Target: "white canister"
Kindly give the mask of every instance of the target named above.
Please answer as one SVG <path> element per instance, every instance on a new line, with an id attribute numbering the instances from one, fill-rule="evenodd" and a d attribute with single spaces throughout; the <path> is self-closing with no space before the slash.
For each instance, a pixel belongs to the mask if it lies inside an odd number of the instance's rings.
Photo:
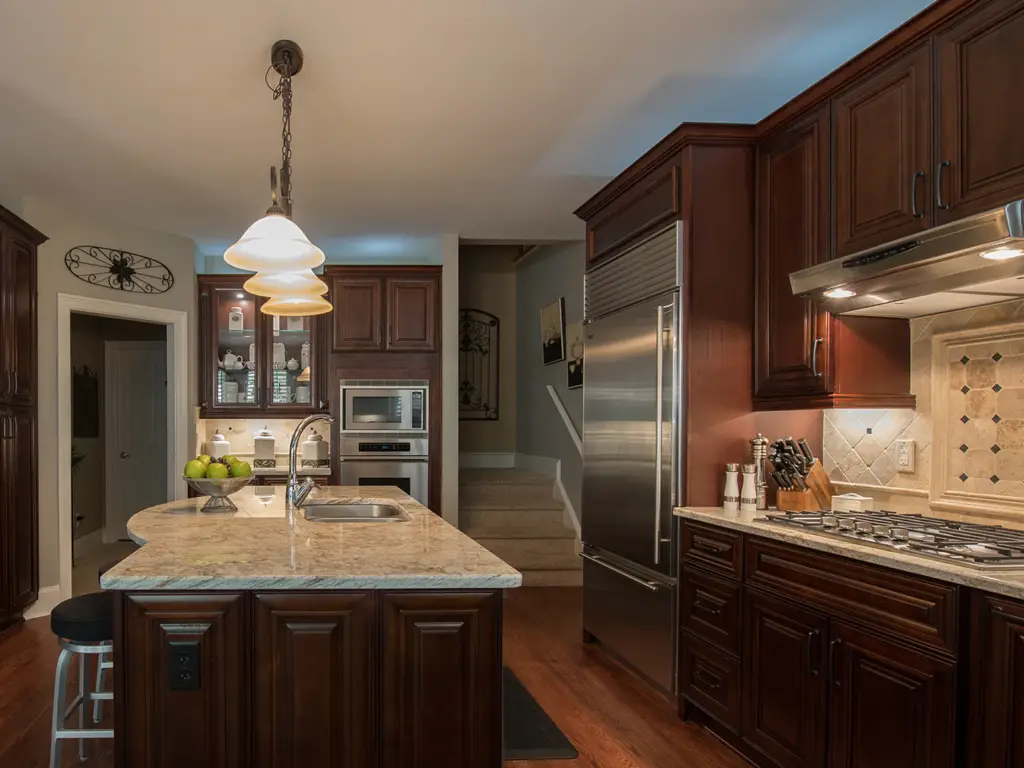
<path id="1" fill-rule="evenodd" d="M 307 341 L 301 345 L 300 360 L 301 368 L 304 370 L 310 367 L 310 343 Z"/>
<path id="2" fill-rule="evenodd" d="M 723 504 L 724 509 L 731 511 L 735 511 L 739 509 L 740 499 L 739 476 L 739 465 L 735 463 L 727 463 L 725 466 L 725 482 Z"/>
<path id="3" fill-rule="evenodd" d="M 286 353 L 285 344 L 280 342 L 275 342 L 272 346 L 273 355 L 272 359 L 275 367 L 283 368 L 286 362 Z"/>
<path id="4" fill-rule="evenodd" d="M 228 315 L 228 331 L 244 331 L 244 315 L 240 306 L 230 307 Z"/>
<path id="5" fill-rule="evenodd" d="M 310 386 L 301 384 L 296 386 L 296 402 L 302 404 L 309 404 L 311 400 Z"/>
<path id="6" fill-rule="evenodd" d="M 209 455 L 213 458 L 221 458 L 230 454 L 230 445 L 222 433 L 218 431 L 213 436 L 208 445 Z"/>
<path id="7" fill-rule="evenodd" d="M 302 454 L 301 467 L 325 467 L 330 465 L 329 450 L 329 446 L 327 442 L 323 440 L 320 434 L 313 430 L 309 438 L 302 443 Z"/>
<path id="8" fill-rule="evenodd" d="M 250 362 L 256 362 L 256 346 L 254 342 L 249 345 L 249 358 L 248 358 Z"/>
<path id="9" fill-rule="evenodd" d="M 273 435 L 266 426 L 254 436 L 254 467 L 259 468 L 272 468 L 276 467 L 275 449 L 275 440 Z"/>
<path id="10" fill-rule="evenodd" d="M 753 512 L 757 510 L 756 464 L 743 464 L 742 469 L 743 477 L 740 495 L 740 510 L 746 512 Z"/>

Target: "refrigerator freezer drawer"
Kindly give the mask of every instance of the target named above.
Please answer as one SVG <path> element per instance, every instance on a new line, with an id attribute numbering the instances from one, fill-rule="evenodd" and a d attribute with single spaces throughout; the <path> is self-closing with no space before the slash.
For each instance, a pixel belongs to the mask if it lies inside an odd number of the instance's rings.
<path id="1" fill-rule="evenodd" d="M 651 580 L 638 575 L 613 569 L 585 558 L 583 571 L 584 587 L 583 621 L 585 630 L 592 635 L 606 648 L 665 691 L 674 693 L 674 673 L 676 649 L 674 626 L 675 586 L 669 582 Z"/>

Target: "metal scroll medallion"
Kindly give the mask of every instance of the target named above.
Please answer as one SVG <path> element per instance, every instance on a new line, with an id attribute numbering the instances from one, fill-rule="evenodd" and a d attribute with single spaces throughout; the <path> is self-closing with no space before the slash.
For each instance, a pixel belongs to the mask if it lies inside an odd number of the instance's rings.
<path id="1" fill-rule="evenodd" d="M 75 246 L 65 254 L 65 265 L 73 275 L 84 282 L 121 291 L 154 294 L 164 293 L 174 285 L 174 278 L 168 267 L 158 260 L 131 252 L 96 246 Z"/>
<path id="2" fill-rule="evenodd" d="M 461 309 L 459 327 L 459 420 L 498 420 L 498 368 L 499 318 L 489 313 L 475 309 Z"/>

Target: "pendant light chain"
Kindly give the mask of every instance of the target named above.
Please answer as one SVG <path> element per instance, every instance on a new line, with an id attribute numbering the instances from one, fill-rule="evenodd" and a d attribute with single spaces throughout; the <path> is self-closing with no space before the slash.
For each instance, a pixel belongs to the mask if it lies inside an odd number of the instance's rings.
<path id="1" fill-rule="evenodd" d="M 277 87 L 273 89 L 273 99 L 282 99 L 282 135 L 281 184 L 282 206 L 287 216 L 292 216 L 291 179 L 291 162 L 292 154 L 291 143 L 292 83 L 292 62 L 291 55 L 287 50 L 284 54 L 284 73 L 280 75 L 280 79 Z"/>

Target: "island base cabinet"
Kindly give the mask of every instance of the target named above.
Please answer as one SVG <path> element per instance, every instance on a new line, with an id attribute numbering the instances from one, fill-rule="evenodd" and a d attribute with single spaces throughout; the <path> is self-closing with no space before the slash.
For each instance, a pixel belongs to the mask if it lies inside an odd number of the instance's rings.
<path id="1" fill-rule="evenodd" d="M 293 592 L 137 592 L 117 594 L 115 638 L 115 749 L 118 768 L 300 768 L 499 768 L 501 760 L 502 698 L 501 667 L 501 591 L 309 591 Z"/>

